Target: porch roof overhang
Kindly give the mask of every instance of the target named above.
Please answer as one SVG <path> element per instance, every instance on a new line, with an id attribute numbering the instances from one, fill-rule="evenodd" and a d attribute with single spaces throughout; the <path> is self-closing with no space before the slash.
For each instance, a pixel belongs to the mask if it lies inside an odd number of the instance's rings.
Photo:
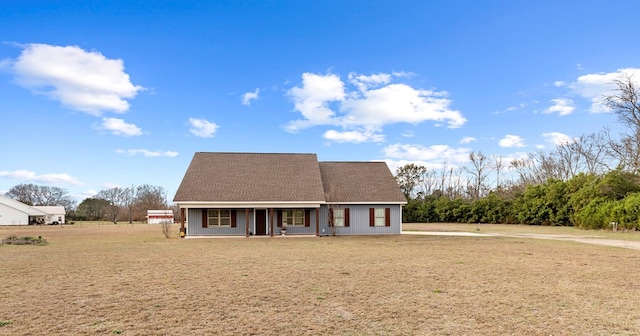
<path id="1" fill-rule="evenodd" d="M 323 201 L 263 201 L 241 202 L 235 202 L 231 201 L 227 202 L 221 201 L 176 201 L 175 203 L 181 208 L 318 208 L 327 202 Z"/>

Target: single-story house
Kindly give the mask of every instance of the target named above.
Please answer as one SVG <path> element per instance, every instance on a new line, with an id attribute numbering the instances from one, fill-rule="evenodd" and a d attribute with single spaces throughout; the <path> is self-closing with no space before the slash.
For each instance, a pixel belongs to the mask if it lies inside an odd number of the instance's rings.
<path id="1" fill-rule="evenodd" d="M 0 225 L 17 225 L 40 224 L 51 224 L 55 222 L 61 224 L 65 222 L 65 209 L 61 206 L 31 206 L 10 198 L 0 195 Z"/>
<path id="2" fill-rule="evenodd" d="M 268 153 L 225 153 L 197 152 L 193 157 L 173 200 L 181 210 L 181 230 L 187 236 L 239 236 L 293 234 L 316 235 L 345 235 L 400 234 L 402 223 L 402 206 L 407 202 L 385 162 L 318 162 L 316 154 Z"/>
<path id="3" fill-rule="evenodd" d="M 175 223 L 174 222 L 173 210 L 147 210 L 147 215 L 146 217 L 148 225 L 149 224 Z"/>

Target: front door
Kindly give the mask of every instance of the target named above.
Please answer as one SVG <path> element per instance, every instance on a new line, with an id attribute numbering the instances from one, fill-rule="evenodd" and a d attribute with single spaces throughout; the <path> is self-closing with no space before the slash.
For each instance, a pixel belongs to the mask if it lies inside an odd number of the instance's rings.
<path id="1" fill-rule="evenodd" d="M 256 219 L 255 226 L 256 224 L 255 231 L 255 235 L 265 235 L 267 234 L 266 229 L 266 210 L 255 210 L 256 215 Z"/>

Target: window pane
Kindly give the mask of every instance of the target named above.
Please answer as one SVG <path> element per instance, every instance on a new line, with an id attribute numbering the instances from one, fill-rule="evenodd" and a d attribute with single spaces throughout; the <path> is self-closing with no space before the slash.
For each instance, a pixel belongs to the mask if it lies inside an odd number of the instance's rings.
<path id="1" fill-rule="evenodd" d="M 220 217 L 230 217 L 230 210 L 220 210 Z"/>
<path id="2" fill-rule="evenodd" d="M 218 215 L 218 210 L 208 210 L 208 217 L 217 217 Z"/>
<path id="3" fill-rule="evenodd" d="M 304 225 L 304 218 L 300 217 L 296 217 L 295 220 L 295 225 Z"/>
<path id="4" fill-rule="evenodd" d="M 220 221 L 220 225 L 223 226 L 230 226 L 230 218 L 221 218 Z"/>
<path id="5" fill-rule="evenodd" d="M 375 217 L 384 217 L 385 215 L 385 209 L 383 208 L 376 208 L 375 211 Z"/>
<path id="6" fill-rule="evenodd" d="M 375 226 L 385 226 L 385 220 L 384 218 L 380 218 L 376 217 L 375 220 Z"/>
<path id="7" fill-rule="evenodd" d="M 302 210 L 295 210 L 294 216 L 297 217 L 303 217 L 304 215 L 304 211 Z"/>
<path id="8" fill-rule="evenodd" d="M 344 219 L 342 218 L 334 218 L 334 226 L 340 226 L 340 227 L 344 226 Z"/>
<path id="9" fill-rule="evenodd" d="M 218 218 L 216 217 L 212 217 L 214 218 L 209 218 L 209 225 L 212 226 L 218 226 Z"/>

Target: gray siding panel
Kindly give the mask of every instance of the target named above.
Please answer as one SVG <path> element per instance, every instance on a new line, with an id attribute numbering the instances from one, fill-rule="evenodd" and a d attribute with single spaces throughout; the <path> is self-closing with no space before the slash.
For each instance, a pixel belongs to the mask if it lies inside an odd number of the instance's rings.
<path id="1" fill-rule="evenodd" d="M 350 227 L 336 227 L 335 230 L 336 235 L 366 235 L 389 234 L 401 234 L 402 214 L 401 205 L 395 204 L 373 204 L 367 205 L 340 205 L 339 208 L 349 208 L 350 216 Z M 369 208 L 390 208 L 390 226 L 377 226 L 373 227 L 369 226 Z M 331 230 L 328 224 L 328 207 L 322 205 L 320 219 L 320 235 L 332 235 Z"/>
<path id="2" fill-rule="evenodd" d="M 233 228 L 227 227 L 220 228 L 216 227 L 212 227 L 202 228 L 202 211 L 205 209 L 194 208 L 188 209 L 187 222 L 187 236 L 242 236 L 246 235 L 246 222 L 245 209 L 236 209 L 236 223 L 237 227 Z M 316 209 L 311 209 L 310 214 L 310 220 L 311 222 L 309 227 L 294 227 L 288 226 L 286 235 L 306 234 L 304 235 L 315 235 L 316 231 Z M 254 225 L 254 209 L 249 209 L 249 231 L 255 232 Z M 280 234 L 280 229 L 277 225 L 278 220 L 276 210 L 273 214 L 274 220 L 273 228 L 275 236 Z M 267 222 L 269 219 L 269 212 L 267 212 Z M 271 225 L 267 225 L 268 231 Z"/>
<path id="3" fill-rule="evenodd" d="M 189 209 L 187 227 L 187 235 L 190 236 L 223 235 L 246 235 L 245 216 L 245 209 L 236 209 L 236 223 L 237 227 L 234 228 L 228 227 L 219 228 L 215 227 L 202 228 L 202 213 L 203 209 Z M 253 212 L 251 209 L 249 214 L 250 226 L 253 221 Z"/>

